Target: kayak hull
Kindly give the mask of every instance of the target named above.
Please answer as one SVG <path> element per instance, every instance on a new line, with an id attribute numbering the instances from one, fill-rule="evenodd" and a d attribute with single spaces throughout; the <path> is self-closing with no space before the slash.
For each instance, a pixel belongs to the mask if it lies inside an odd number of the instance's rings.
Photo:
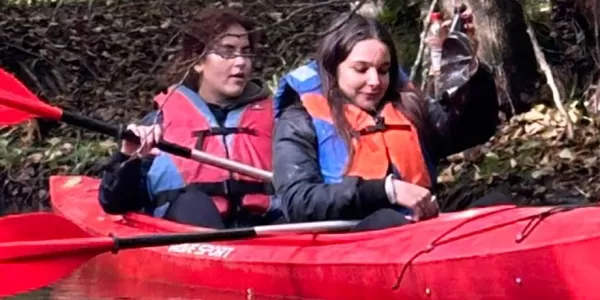
<path id="1" fill-rule="evenodd" d="M 119 282 L 128 279 L 140 280 L 151 284 L 201 288 L 241 295 L 335 299 L 600 299 L 600 291 L 594 287 L 600 276 L 600 260 L 596 253 L 600 248 L 600 208 L 590 207 L 567 210 L 549 207 L 526 207 L 498 206 L 442 215 L 436 219 L 391 229 L 357 233 L 329 234 L 302 234 L 213 243 L 190 244 L 127 250 L 114 254 L 102 254 L 80 270 L 110 276 L 112 286 L 101 290 L 128 289 Z M 152 233 L 200 231 L 204 229 L 174 223 L 139 214 L 108 216 L 99 208 L 97 197 L 99 180 L 87 177 L 55 177 L 50 178 L 52 209 L 74 222 L 93 235 L 105 236 L 111 233 L 121 237 Z M 133 286 L 127 293 L 138 293 Z"/>

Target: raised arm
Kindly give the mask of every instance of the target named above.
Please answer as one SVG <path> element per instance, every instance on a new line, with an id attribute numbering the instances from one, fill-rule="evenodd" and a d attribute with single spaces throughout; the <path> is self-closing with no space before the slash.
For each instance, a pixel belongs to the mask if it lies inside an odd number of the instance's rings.
<path id="1" fill-rule="evenodd" d="M 438 102 L 429 104 L 429 119 L 436 132 L 432 150 L 437 159 L 460 152 L 488 141 L 496 132 L 499 121 L 498 117 L 499 107 L 494 79 L 490 70 L 481 63 L 478 70 L 464 88 L 450 100 L 448 105 L 443 105 Z"/>

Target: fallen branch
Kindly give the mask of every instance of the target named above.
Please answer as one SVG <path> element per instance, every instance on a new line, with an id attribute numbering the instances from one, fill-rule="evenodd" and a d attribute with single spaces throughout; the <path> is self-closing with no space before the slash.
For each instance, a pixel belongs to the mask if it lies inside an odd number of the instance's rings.
<path id="1" fill-rule="evenodd" d="M 421 91 L 426 92 L 428 92 L 424 89 L 426 89 L 426 85 L 427 85 L 429 80 L 428 79 L 429 68 L 428 67 L 424 67 L 422 73 L 422 78 L 424 78 L 421 83 L 421 88 L 420 86 Z"/>
<path id="2" fill-rule="evenodd" d="M 587 98 L 584 104 L 586 109 L 588 113 L 592 118 L 596 125 L 600 125 L 600 79 L 598 82 L 589 86 L 584 95 L 585 98 Z"/>
<path id="3" fill-rule="evenodd" d="M 417 72 L 418 68 L 421 63 L 425 47 L 425 40 L 431 21 L 430 22 L 431 15 L 435 8 L 437 4 L 438 0 L 433 0 L 429 8 L 428 13 L 424 21 L 424 28 L 420 35 L 420 41 L 418 53 L 416 58 L 411 69 L 410 75 L 409 77 L 411 81 L 413 81 Z"/>
<path id="4" fill-rule="evenodd" d="M 566 120 L 567 134 L 568 139 L 572 139 L 574 137 L 573 126 L 570 117 L 567 112 L 562 102 L 560 93 L 557 86 L 551 69 L 544 55 L 538 42 L 533 29 L 526 13 L 524 13 L 524 20 L 526 24 L 527 28 L 527 34 L 528 34 L 533 46 L 536 59 L 539 66 L 547 80 L 547 83 L 551 90 L 552 91 L 553 101 L 556 107 Z"/>

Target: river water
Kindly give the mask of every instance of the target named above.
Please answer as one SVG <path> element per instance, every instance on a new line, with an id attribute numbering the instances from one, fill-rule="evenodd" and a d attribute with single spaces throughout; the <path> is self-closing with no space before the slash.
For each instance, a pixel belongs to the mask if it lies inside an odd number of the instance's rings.
<path id="1" fill-rule="evenodd" d="M 52 286 L 6 298 L 8 300 L 101 300 L 154 299 L 185 300 L 190 299 L 199 300 L 210 300 L 214 299 L 223 300 L 235 299 L 246 300 L 252 299 L 256 300 L 261 299 L 300 299 L 295 297 L 270 297 L 254 295 L 250 292 L 246 293 L 231 293 L 220 291 L 215 291 L 196 289 L 188 287 L 174 286 L 168 286 L 132 281 L 126 281 L 122 283 L 136 288 L 127 292 L 120 290 L 116 290 L 97 288 L 107 284 L 106 279 L 79 277 L 75 275 L 64 280 Z"/>
<path id="2" fill-rule="evenodd" d="M 217 299 L 221 300 L 228 299 L 268 299 L 265 297 L 258 297 L 255 295 L 226 293 L 222 292 L 196 289 L 188 287 L 160 285 L 155 283 L 141 282 L 133 280 L 121 280 L 120 285 L 124 285 L 128 286 L 127 292 L 121 289 L 112 289 L 105 286 L 112 286 L 114 279 L 101 277 L 91 278 L 77 274 L 73 275 L 49 287 L 45 287 L 34 291 L 6 298 L 12 300 L 87 300 L 85 299 L 94 300 L 156 299 L 167 299 L 171 300 L 180 299 L 196 299 L 200 300 L 209 299 Z"/>
<path id="3" fill-rule="evenodd" d="M 102 300 L 151 299 L 167 299 L 171 300 L 180 299 L 211 300 L 213 299 L 224 300 L 236 299 L 243 300 L 272 299 L 300 299 L 295 297 L 269 297 L 254 295 L 251 290 L 243 293 L 235 293 L 188 287 L 190 286 L 177 286 L 136 280 L 111 277 L 111 275 L 97 272 L 98 268 L 92 261 L 74 272 L 69 276 L 48 287 L 6 298 L 12 300 Z"/>

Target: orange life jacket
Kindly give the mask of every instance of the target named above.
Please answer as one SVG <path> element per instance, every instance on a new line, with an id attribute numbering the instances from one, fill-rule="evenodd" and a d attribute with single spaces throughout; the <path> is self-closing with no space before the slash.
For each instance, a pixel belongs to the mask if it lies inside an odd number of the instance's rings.
<path id="1" fill-rule="evenodd" d="M 162 94 L 155 97 L 155 101 L 161 108 L 163 116 L 164 139 L 175 143 L 266 170 L 272 170 L 272 134 L 274 122 L 272 100 L 268 98 L 253 102 L 229 112 L 224 126 L 220 126 L 204 101 L 193 91 L 184 86 L 180 86 L 171 94 L 169 99 L 165 101 L 167 94 Z M 162 153 L 154 159 L 148 174 L 148 187 L 151 195 L 156 198 L 192 186 L 196 187 L 210 195 L 222 215 L 226 215 L 232 207 L 230 192 L 238 195 L 242 201 L 236 205 L 246 209 L 251 213 L 261 215 L 271 208 L 271 200 L 272 188 L 270 183 L 263 183 L 255 179 L 216 167 L 166 153 Z M 153 214 L 162 218 L 169 204 L 159 202 Z"/>
<path id="2" fill-rule="evenodd" d="M 432 183 L 430 170 L 423 153 L 417 129 L 403 114 L 390 103 L 386 104 L 377 117 L 373 117 L 355 105 L 349 104 L 345 106 L 345 115 L 356 136 L 352 139 L 353 156 L 348 159 L 348 152 L 344 143 L 334 127 L 331 112 L 327 101 L 320 93 L 311 92 L 307 93 L 300 93 L 303 105 L 312 117 L 317 132 L 321 169 L 326 182 L 339 182 L 344 175 L 353 176 L 359 176 L 365 179 L 382 179 L 393 170 L 402 180 L 425 187 L 431 187 Z"/>

